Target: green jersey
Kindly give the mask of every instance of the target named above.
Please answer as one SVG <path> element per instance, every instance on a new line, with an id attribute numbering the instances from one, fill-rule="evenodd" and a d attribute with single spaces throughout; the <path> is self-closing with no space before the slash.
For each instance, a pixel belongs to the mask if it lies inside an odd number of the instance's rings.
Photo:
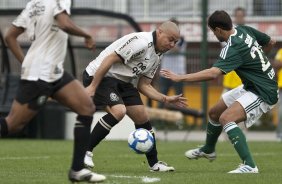
<path id="1" fill-rule="evenodd" d="M 270 40 L 269 36 L 250 27 L 246 26 L 239 26 L 235 28 L 235 32 L 229 38 L 225 47 L 222 49 L 218 60 L 213 66 L 218 68 L 226 74 L 234 70 L 238 75 L 241 79 L 244 85 L 244 89 L 252 92 L 261 98 L 265 102 L 270 105 L 277 103 L 278 99 L 278 86 L 275 77 L 275 73 L 267 57 L 261 48 L 263 46 L 268 44 Z"/>

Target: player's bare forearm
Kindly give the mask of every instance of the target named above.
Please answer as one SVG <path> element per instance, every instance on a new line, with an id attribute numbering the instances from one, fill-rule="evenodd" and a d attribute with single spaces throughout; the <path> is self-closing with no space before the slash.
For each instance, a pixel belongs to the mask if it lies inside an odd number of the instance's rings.
<path id="1" fill-rule="evenodd" d="M 7 45 L 11 51 L 15 56 L 20 63 L 22 63 L 24 59 L 24 54 L 22 49 L 17 41 L 17 37 L 24 32 L 24 29 L 20 27 L 12 26 L 8 31 L 5 36 L 5 40 Z"/>
<path id="2" fill-rule="evenodd" d="M 22 63 L 24 59 L 24 54 L 21 47 L 20 46 L 18 42 L 14 39 L 8 39 L 10 40 L 6 40 L 7 44 L 11 51 L 19 62 Z"/>
<path id="3" fill-rule="evenodd" d="M 276 40 L 272 39 L 271 39 L 268 44 L 262 47 L 263 50 L 266 54 L 270 52 L 275 45 L 276 44 Z"/>
<path id="4" fill-rule="evenodd" d="M 216 78 L 220 75 L 222 75 L 222 71 L 219 68 L 213 67 L 212 68 L 200 71 L 201 72 L 191 73 L 192 74 L 178 75 L 173 73 L 167 70 L 161 70 L 161 74 L 166 78 L 170 79 L 176 82 L 184 81 L 187 82 L 196 82 L 212 80 Z"/>
<path id="5" fill-rule="evenodd" d="M 166 97 L 166 95 L 162 94 L 155 89 L 151 84 L 151 79 L 145 77 L 141 77 L 139 80 L 138 85 L 138 89 L 142 94 L 151 99 L 154 100 L 161 102 L 164 102 Z"/>
<path id="6" fill-rule="evenodd" d="M 114 63 L 118 62 L 122 62 L 121 58 L 115 53 L 112 53 L 104 59 L 93 77 L 92 83 L 90 84 L 96 91 L 97 86 L 98 86 L 105 75 L 109 70 Z"/>
<path id="7" fill-rule="evenodd" d="M 145 85 L 142 85 L 138 86 L 138 89 L 142 94 L 151 99 L 154 100 L 161 102 L 164 102 L 166 97 L 166 95 L 164 95 L 158 92 L 153 86 L 149 84 L 150 85 L 143 84 Z"/>
<path id="8" fill-rule="evenodd" d="M 167 103 L 178 106 L 179 107 L 186 107 L 187 105 L 187 99 L 181 94 L 180 94 L 173 96 L 167 96 L 163 94 L 158 92 L 151 84 L 151 79 L 149 79 L 145 77 L 141 77 L 139 80 L 138 86 L 138 90 L 143 94 L 149 98 L 163 103 Z"/>
<path id="9" fill-rule="evenodd" d="M 220 72 L 222 71 L 218 72 L 217 72 L 213 69 L 205 69 L 207 70 L 202 70 L 202 71 L 190 74 L 182 75 L 181 75 L 180 79 L 181 81 L 192 82 L 196 82 L 212 80 L 218 77 L 218 74 L 222 73 Z"/>

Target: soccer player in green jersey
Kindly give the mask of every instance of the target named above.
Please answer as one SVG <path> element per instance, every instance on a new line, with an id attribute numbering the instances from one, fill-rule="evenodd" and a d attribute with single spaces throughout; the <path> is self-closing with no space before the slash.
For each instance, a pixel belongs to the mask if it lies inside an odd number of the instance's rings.
<path id="1" fill-rule="evenodd" d="M 278 100 L 278 88 L 274 71 L 265 53 L 271 50 L 275 43 L 269 36 L 250 27 L 246 26 L 238 26 L 233 28 L 230 16 L 224 11 L 216 11 L 208 18 L 208 26 L 220 42 L 227 42 L 226 46 L 222 49 L 218 60 L 211 68 L 194 73 L 183 75 L 177 75 L 167 70 L 161 70 L 161 75 L 174 81 L 181 81 L 194 82 L 211 80 L 234 70 L 242 80 L 243 85 L 236 88 L 223 94 L 222 97 L 216 105 L 209 110 L 209 121 L 207 127 L 207 133 L 206 142 L 203 147 L 189 150 L 184 154 L 190 159 L 196 159 L 203 157 L 213 161 L 216 158 L 215 147 L 217 140 L 223 129 L 227 134 L 230 140 L 241 159 L 242 163 L 238 168 L 228 173 L 259 173 L 258 169 L 252 157 L 247 144 L 245 136 L 237 125 L 240 122 L 244 122 L 247 128 L 251 126 L 260 118 L 262 114 L 271 110 Z"/>

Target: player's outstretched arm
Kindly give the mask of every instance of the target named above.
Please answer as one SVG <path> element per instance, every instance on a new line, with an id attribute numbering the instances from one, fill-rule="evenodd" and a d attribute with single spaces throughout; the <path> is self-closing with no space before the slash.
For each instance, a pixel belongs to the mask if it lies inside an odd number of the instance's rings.
<path id="1" fill-rule="evenodd" d="M 164 103 L 169 103 L 175 105 L 179 107 L 186 107 L 187 105 L 187 99 L 181 94 L 173 96 L 167 96 L 157 91 L 151 84 L 151 82 L 152 80 L 144 76 L 141 76 L 138 83 L 138 90 L 144 95 L 151 99 Z"/>
<path id="2" fill-rule="evenodd" d="M 115 53 L 113 53 L 109 55 L 104 59 L 99 67 L 96 72 L 90 85 L 86 87 L 86 90 L 89 96 L 94 96 L 95 93 L 98 86 L 105 75 L 114 63 L 121 62 L 122 62 L 122 59 Z"/>
<path id="3" fill-rule="evenodd" d="M 90 35 L 76 25 L 65 11 L 59 14 L 55 17 L 58 23 L 59 28 L 63 30 L 65 32 L 72 35 L 83 37 L 85 38 L 85 46 L 89 49 L 95 49 L 95 42 L 91 36 L 92 35 Z"/>
<path id="4" fill-rule="evenodd" d="M 22 49 L 17 41 L 17 37 L 22 34 L 25 30 L 25 29 L 21 27 L 17 27 L 13 25 L 9 28 L 9 29 L 5 36 L 5 40 L 7 45 L 18 60 L 21 64 L 23 62 L 24 58 L 24 54 Z"/>
<path id="5" fill-rule="evenodd" d="M 168 70 L 161 69 L 160 74 L 164 77 L 172 80 L 176 82 L 184 81 L 189 82 L 197 82 L 211 80 L 215 79 L 219 76 L 222 75 L 222 71 L 218 68 L 217 67 L 214 67 L 207 69 L 194 73 L 183 75 L 178 75 Z"/>

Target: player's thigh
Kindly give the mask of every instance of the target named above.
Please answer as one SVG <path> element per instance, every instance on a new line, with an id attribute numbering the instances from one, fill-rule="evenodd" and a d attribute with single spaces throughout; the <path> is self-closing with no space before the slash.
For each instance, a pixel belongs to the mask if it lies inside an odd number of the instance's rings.
<path id="1" fill-rule="evenodd" d="M 19 130 L 31 120 L 38 111 L 38 110 L 44 106 L 47 100 L 51 93 L 51 87 L 50 89 L 51 84 L 40 80 L 36 81 L 20 80 L 19 86 L 17 92 L 15 99 L 12 104 L 12 106 L 10 112 L 6 118 L 8 124 L 9 130 L 11 133 L 15 132 Z"/>
<path id="2" fill-rule="evenodd" d="M 225 103 L 222 98 L 209 110 L 209 117 L 212 121 L 219 122 L 219 118 L 223 112 L 227 109 L 227 107 Z"/>
<path id="3" fill-rule="evenodd" d="M 149 117 L 145 107 L 144 105 L 133 105 L 131 106 L 126 106 L 127 115 L 133 120 L 135 124 L 142 124 L 148 121 L 149 121 Z"/>
<path id="4" fill-rule="evenodd" d="M 54 93 L 53 98 L 55 99 L 62 104 L 68 107 L 77 113 L 81 115 L 92 115 L 95 111 L 95 107 L 93 102 L 92 101 L 91 97 L 88 96 L 84 88 L 79 82 L 78 80 L 72 80 L 72 81 L 62 86 L 59 90 Z"/>
<path id="5" fill-rule="evenodd" d="M 14 133 L 20 131 L 32 118 L 36 115 L 38 111 L 30 109 L 29 106 L 29 104 L 21 104 L 15 100 L 14 100 L 12 104 L 12 106 L 8 115 L 6 118 L 6 119 L 8 126 L 9 133 Z"/>
<path id="6" fill-rule="evenodd" d="M 231 122 L 239 123 L 246 120 L 246 113 L 244 107 L 237 101 L 235 101 L 232 105 L 227 108 L 221 115 L 219 119 L 219 121 L 221 124 L 223 126 L 228 123 Z"/>

